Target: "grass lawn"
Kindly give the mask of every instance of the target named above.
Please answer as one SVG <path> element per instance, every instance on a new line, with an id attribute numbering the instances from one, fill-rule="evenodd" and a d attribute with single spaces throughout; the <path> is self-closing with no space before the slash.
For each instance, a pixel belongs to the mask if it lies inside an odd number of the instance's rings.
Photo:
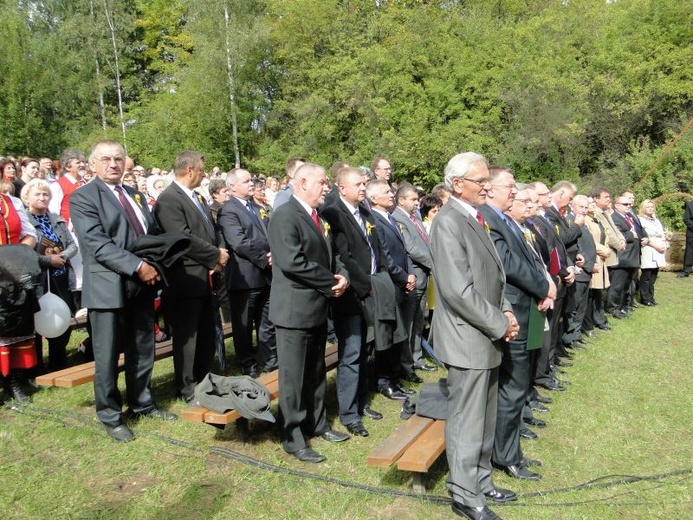
<path id="1" fill-rule="evenodd" d="M 33 404 L 20 408 L 0 406 L 0 517 L 8 519 L 42 518 L 173 519 L 223 518 L 274 519 L 439 519 L 452 517 L 445 486 L 447 466 L 444 456 L 435 464 L 426 481 L 428 496 L 412 496 L 410 478 L 405 472 L 366 467 L 366 456 L 400 424 L 398 405 L 378 395 L 371 405 L 386 415 L 382 422 L 365 421 L 372 436 L 334 445 L 318 439 L 312 445 L 329 459 L 320 465 L 305 465 L 283 453 L 274 425 L 251 421 L 249 442 L 241 443 L 233 425 L 222 432 L 206 425 L 177 421 L 169 424 L 147 419 L 131 425 L 138 439 L 122 446 L 108 438 L 95 418 L 91 384 L 72 389 L 48 388 L 33 395 Z M 526 455 L 543 461 L 541 482 L 516 481 L 500 473 L 493 476 L 497 486 L 515 489 L 520 499 L 509 506 L 493 506 L 504 519 L 596 519 L 693 518 L 693 299 L 693 278 L 676 279 L 673 273 L 662 273 L 657 283 L 658 307 L 638 309 L 628 320 L 612 320 L 613 330 L 592 339 L 586 351 L 576 352 L 574 365 L 565 376 L 572 382 L 565 393 L 554 394 L 550 413 L 536 415 L 548 422 L 548 429 L 536 430 L 540 439 L 522 444 Z M 173 397 L 172 360 L 156 362 L 153 387 L 161 407 L 180 413 L 184 403 Z M 333 381 L 330 375 L 328 412 L 338 430 Z M 440 372 L 422 375 L 430 382 L 440 376 Z"/>

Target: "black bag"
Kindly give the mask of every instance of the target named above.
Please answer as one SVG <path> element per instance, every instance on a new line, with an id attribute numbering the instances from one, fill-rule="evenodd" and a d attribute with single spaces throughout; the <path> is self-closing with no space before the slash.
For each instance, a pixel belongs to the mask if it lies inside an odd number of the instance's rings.
<path id="1" fill-rule="evenodd" d="M 37 253 L 29 247 L 24 245 L 0 246 L 0 337 L 26 337 L 34 334 L 34 315 L 40 308 L 35 288 L 40 284 L 41 274 Z"/>

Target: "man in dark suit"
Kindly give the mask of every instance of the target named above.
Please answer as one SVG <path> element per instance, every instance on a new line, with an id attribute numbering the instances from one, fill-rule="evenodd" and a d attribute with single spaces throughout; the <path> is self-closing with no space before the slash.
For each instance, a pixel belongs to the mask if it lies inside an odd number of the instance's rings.
<path id="1" fill-rule="evenodd" d="M 682 271 L 677 274 L 677 277 L 681 278 L 688 277 L 693 270 L 693 200 L 686 202 L 684 209 L 684 215 L 683 219 L 686 226 L 685 255 L 684 258 Z"/>
<path id="2" fill-rule="evenodd" d="M 154 215 L 160 227 L 165 231 L 178 231 L 190 239 L 190 249 L 184 258 L 168 271 L 169 285 L 164 291 L 162 296 L 166 320 L 172 329 L 173 353 L 176 391 L 187 403 L 193 399 L 195 386 L 211 371 L 215 350 L 215 310 L 212 293 L 213 274 L 220 272 L 225 266 L 229 258 L 227 250 L 219 245 L 220 240 L 209 208 L 200 194 L 193 190 L 199 186 L 204 176 L 204 156 L 194 151 L 184 151 L 177 156 L 173 171 L 175 177 L 173 183 L 161 193 L 154 208 Z"/>
<path id="3" fill-rule="evenodd" d="M 247 170 L 236 168 L 227 173 L 227 184 L 232 197 L 218 212 L 218 223 L 231 256 L 226 271 L 227 286 L 230 297 L 234 346 L 242 374 L 257 378 L 258 372 L 252 341 L 252 336 L 255 323 L 258 328 L 258 343 L 265 372 L 271 372 L 277 368 L 276 338 L 273 326 L 269 318 L 269 304 L 272 258 L 269 247 L 266 223 L 261 217 L 260 207 L 252 200 L 255 189 L 251 174 Z"/>
<path id="4" fill-rule="evenodd" d="M 152 286 L 160 280 L 160 276 L 152 265 L 128 251 L 137 237 L 153 229 L 155 225 L 144 196 L 121 184 L 126 154 L 119 143 L 106 140 L 96 144 L 89 158 L 89 167 L 95 175 L 94 179 L 71 194 L 70 213 L 79 240 L 84 262 L 83 285 L 83 303 L 89 310 L 95 366 L 94 390 L 97 415 L 109 436 L 120 442 L 127 442 L 134 439 L 134 435 L 123 421 L 122 398 L 117 386 L 118 374 L 117 363 L 120 350 L 124 351 L 128 406 L 133 414 L 171 420 L 175 415 L 157 408 L 150 389 L 150 383 L 155 351 L 154 330 L 154 290 L 145 287 L 134 295 L 127 294 L 125 288 L 127 280 L 138 280 L 144 285 Z"/>
<path id="5" fill-rule="evenodd" d="M 452 509 L 458 515 L 475 520 L 498 518 L 487 506 L 487 500 L 507 501 L 517 498 L 513 492 L 495 488 L 492 478 L 491 456 L 493 447 L 498 395 L 498 367 L 501 361 L 501 339 L 508 341 L 515 338 L 519 329 L 510 304 L 505 298 L 505 275 L 501 259 L 485 229 L 485 222 L 476 208 L 484 203 L 490 186 L 488 169 L 484 157 L 472 152 L 455 155 L 445 168 L 445 182 L 452 196 L 433 221 L 430 242 L 435 274 L 436 304 L 431 330 L 436 353 L 448 369 L 449 408 L 445 431 L 447 457 L 450 470 L 447 486 L 453 497 Z"/>
<path id="6" fill-rule="evenodd" d="M 381 246 L 386 251 L 386 255 L 390 277 L 395 287 L 396 299 L 400 314 L 404 315 L 405 302 L 415 286 L 416 278 L 413 265 L 406 251 L 404 241 L 395 221 L 389 211 L 393 209 L 394 201 L 394 196 L 388 182 L 383 179 L 374 179 L 367 184 L 367 197 L 370 201 L 371 213 L 375 219 L 376 227 Z M 410 348 L 407 340 L 388 349 L 389 358 L 385 359 L 376 357 L 379 377 L 377 384 L 378 388 L 386 388 L 390 386 L 398 386 L 397 381 L 400 375 L 401 348 Z M 424 382 L 414 372 L 410 365 L 409 371 L 401 374 L 404 379 L 417 383 Z"/>
<path id="7" fill-rule="evenodd" d="M 503 168 L 490 168 L 490 187 L 486 204 L 478 207 L 490 229 L 490 236 L 502 261 L 506 279 L 505 296 L 510 303 L 519 326 L 519 333 L 514 340 L 502 343 L 502 359 L 499 371 L 497 416 L 492 461 L 495 466 L 516 479 L 539 480 L 540 476 L 527 468 L 523 463 L 523 456 L 520 444 L 520 431 L 523 425 L 522 414 L 529 390 L 531 378 L 530 372 L 532 352 L 528 348 L 528 335 L 531 307 L 535 305 L 542 311 L 548 310 L 553 304 L 556 294 L 555 285 L 550 281 L 536 252 L 530 248 L 522 228 L 528 213 L 528 195 L 526 191 L 518 192 L 512 172 Z"/>
<path id="8" fill-rule="evenodd" d="M 630 288 L 637 275 L 637 271 L 640 265 L 641 242 L 634 223 L 628 213 L 632 205 L 625 197 L 619 195 L 614 204 L 614 211 L 611 216 L 615 226 L 622 234 L 626 241 L 626 248 L 618 253 L 618 264 L 609 268 L 609 273 L 611 284 L 607 295 L 608 307 L 614 318 L 621 319 L 628 316 L 628 311 Z"/>
<path id="9" fill-rule="evenodd" d="M 435 371 L 436 367 L 426 364 L 423 358 L 421 337 L 423 332 L 426 303 L 425 296 L 428 283 L 428 279 L 432 269 L 432 261 L 430 252 L 428 235 L 419 217 L 418 211 L 419 199 L 417 189 L 409 183 L 403 183 L 399 187 L 395 196 L 397 206 L 392 214 L 394 219 L 401 228 L 407 252 L 413 263 L 416 277 L 416 286 L 406 301 L 404 319 L 409 335 L 409 350 L 403 350 L 402 357 L 402 365 L 408 374 L 414 370 Z"/>
<path id="10" fill-rule="evenodd" d="M 297 170 L 294 179 L 294 191 L 290 200 L 276 211 L 269 227 L 269 245 L 274 254 L 273 273 L 270 301 L 270 318 L 276 326 L 279 363 L 279 401 L 282 445 L 284 450 L 302 461 L 316 463 L 323 461 L 325 457 L 314 451 L 305 439 L 318 436 L 332 443 L 347 440 L 348 435 L 330 429 L 327 421 L 324 401 L 326 384 L 325 351 L 328 312 L 331 299 L 341 297 L 349 283 L 346 270 L 331 247 L 330 230 L 318 217 L 316 209 L 323 201 L 329 189 L 324 169 L 315 164 L 305 164 Z"/>
<path id="11" fill-rule="evenodd" d="M 360 203 L 365 199 L 366 191 L 363 173 L 355 168 L 344 168 L 338 173 L 337 183 L 340 196 L 333 204 L 323 208 L 322 215 L 331 227 L 335 249 L 349 273 L 350 286 L 345 295 L 333 304 L 335 331 L 338 339 L 339 359 L 337 378 L 337 392 L 340 420 L 353 435 L 368 436 L 368 432 L 363 425 L 361 419 L 367 404 L 366 372 L 368 356 L 366 341 L 367 326 L 374 323 L 372 277 L 380 272 L 387 273 L 387 260 L 379 245 L 375 223 L 372 216 Z M 378 389 L 382 394 L 391 399 L 405 400 L 406 396 L 394 386 Z"/>
<path id="12" fill-rule="evenodd" d="M 305 163 L 305 159 L 298 157 L 293 157 L 286 162 L 285 169 L 285 173 L 288 180 L 287 184 L 276 194 L 273 206 L 275 210 L 290 200 L 294 190 L 294 176 L 297 169 Z"/>

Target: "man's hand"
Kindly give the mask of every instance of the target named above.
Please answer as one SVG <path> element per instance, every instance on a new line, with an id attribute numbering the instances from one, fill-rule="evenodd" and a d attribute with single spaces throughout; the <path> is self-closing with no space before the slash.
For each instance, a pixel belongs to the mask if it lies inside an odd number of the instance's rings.
<path id="1" fill-rule="evenodd" d="M 138 276 L 142 282 L 149 285 L 153 285 L 161 280 L 160 276 L 156 269 L 150 264 L 143 260 L 137 271 Z"/>
<path id="2" fill-rule="evenodd" d="M 519 331 L 519 325 L 513 313 L 509 311 L 504 311 L 503 313 L 509 321 L 508 326 L 503 338 L 506 341 L 510 341 L 516 338 Z"/>
<path id="3" fill-rule="evenodd" d="M 569 270 L 569 274 L 564 277 L 563 279 L 566 284 L 569 285 L 573 284 L 573 283 L 575 279 L 575 273 L 571 270 Z"/>
<path id="4" fill-rule="evenodd" d="M 557 295 L 557 288 L 553 280 L 549 276 L 548 280 L 549 284 L 549 290 L 546 297 L 550 299 L 555 300 Z"/>
<path id="5" fill-rule="evenodd" d="M 583 255 L 581 254 L 577 254 L 576 257 L 575 265 L 580 268 L 581 268 L 584 266 L 585 260 Z"/>
<path id="6" fill-rule="evenodd" d="M 625 240 L 621 240 L 619 251 L 624 251 L 626 249 L 627 243 Z"/>
<path id="7" fill-rule="evenodd" d="M 408 293 L 414 290 L 416 283 L 416 275 L 412 274 L 411 274 L 409 275 L 408 275 L 406 287 L 406 292 Z"/>
<path id="8" fill-rule="evenodd" d="M 585 216 L 581 214 L 576 214 L 578 215 L 575 215 L 574 221 L 576 225 L 581 226 L 584 224 L 585 220 Z"/>
<path id="9" fill-rule="evenodd" d="M 540 312 L 544 312 L 554 308 L 554 304 L 555 300 L 556 299 L 547 297 L 538 302 L 537 308 Z"/>
<path id="10" fill-rule="evenodd" d="M 218 264 L 219 264 L 223 267 L 225 267 L 230 257 L 230 256 L 227 249 L 223 248 L 219 248 L 219 253 Z"/>
<path id="11" fill-rule="evenodd" d="M 268 264 L 268 266 L 271 266 L 272 264 L 272 259 L 271 252 L 268 252 L 266 255 L 267 260 Z"/>
<path id="12" fill-rule="evenodd" d="M 650 242 L 649 238 L 646 237 L 641 239 L 641 246 L 647 246 Z"/>
<path id="13" fill-rule="evenodd" d="M 342 275 L 336 274 L 335 273 L 334 277 L 338 284 L 332 287 L 332 295 L 335 297 L 339 297 L 344 294 L 345 291 L 348 287 L 349 283 L 347 278 Z"/>

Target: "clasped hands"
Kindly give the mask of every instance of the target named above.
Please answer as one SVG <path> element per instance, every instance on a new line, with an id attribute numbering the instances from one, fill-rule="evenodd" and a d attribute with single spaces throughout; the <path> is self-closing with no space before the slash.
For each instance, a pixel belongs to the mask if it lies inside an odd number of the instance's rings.
<path id="1" fill-rule="evenodd" d="M 516 338 L 519 332 L 519 324 L 513 313 L 510 311 L 504 311 L 503 313 L 509 321 L 508 326 L 503 338 L 506 342 L 512 340 Z"/>

